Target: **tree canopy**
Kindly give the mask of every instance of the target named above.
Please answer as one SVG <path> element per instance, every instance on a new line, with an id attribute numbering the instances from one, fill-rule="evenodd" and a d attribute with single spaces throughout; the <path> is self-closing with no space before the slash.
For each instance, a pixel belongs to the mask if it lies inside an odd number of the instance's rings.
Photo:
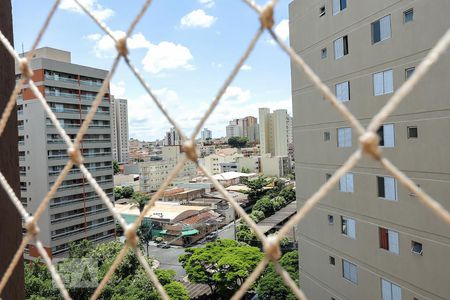
<path id="1" fill-rule="evenodd" d="M 249 141 L 247 137 L 235 136 L 237 137 L 231 137 L 228 139 L 228 143 L 231 147 L 236 148 L 242 148 L 247 146 L 248 142 Z"/>
<path id="2" fill-rule="evenodd" d="M 142 212 L 146 204 L 149 202 L 150 198 L 147 194 L 140 192 L 134 192 L 132 196 L 132 200 L 133 206 L 138 208 L 140 212 Z"/>
<path id="3" fill-rule="evenodd" d="M 198 248 L 190 248 L 186 249 L 186 254 L 182 255 L 179 259 L 187 273 L 189 281 L 196 283 L 200 283 L 209 285 L 214 299 L 229 299 L 251 273 L 264 256 L 262 252 L 257 248 L 233 240 L 223 239 L 208 243 L 204 247 Z"/>
<path id="4" fill-rule="evenodd" d="M 123 261 L 118 267 L 102 292 L 101 299 L 126 300 L 124 299 L 141 300 L 146 300 L 161 299 L 161 298 L 142 267 L 139 263 L 137 258 L 131 248 L 125 256 Z M 95 245 L 88 241 L 83 241 L 77 245 L 72 244 L 69 253 L 69 258 L 75 259 L 86 258 L 90 258 L 93 262 L 97 263 L 98 280 L 102 279 L 123 247 L 121 243 L 116 241 Z M 45 299 L 56 300 L 62 299 L 59 290 L 53 285 L 51 276 L 46 265 L 39 261 L 34 262 L 29 262 L 25 264 L 25 282 L 26 298 L 38 300 Z M 174 281 L 175 272 L 172 270 L 165 270 L 157 269 L 155 273 L 171 299 L 184 300 L 189 299 L 186 288 L 180 283 Z M 96 287 L 81 288 L 73 287 L 67 284 L 68 291 L 73 300 L 89 299 Z M 78 262 L 68 259 L 57 264 L 57 268 L 72 267 L 69 265 Z"/>
<path id="5" fill-rule="evenodd" d="M 267 300 L 274 300 L 283 299 L 292 300 L 296 299 L 295 295 L 291 291 L 285 284 L 281 277 L 276 272 L 272 263 L 270 263 L 266 270 L 257 282 L 256 291 L 260 299 Z M 280 264 L 289 274 L 294 281 L 299 282 L 299 276 L 298 253 L 297 251 L 292 251 L 283 255 L 280 260 Z"/>
<path id="6" fill-rule="evenodd" d="M 116 161 L 114 161 L 112 162 L 113 166 L 114 175 L 118 174 L 120 172 L 120 168 L 118 162 Z"/>

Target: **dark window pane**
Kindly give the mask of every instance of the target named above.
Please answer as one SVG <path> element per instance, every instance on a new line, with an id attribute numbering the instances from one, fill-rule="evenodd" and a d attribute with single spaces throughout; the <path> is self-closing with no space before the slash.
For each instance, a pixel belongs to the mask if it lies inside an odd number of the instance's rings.
<path id="1" fill-rule="evenodd" d="M 342 51 L 344 51 L 344 55 L 347 55 L 348 53 L 348 38 L 349 37 L 345 36 L 343 38 L 343 46 L 344 50 Z"/>
<path id="2" fill-rule="evenodd" d="M 384 146 L 384 127 L 382 126 L 378 129 L 377 133 L 379 137 L 379 144 L 380 146 Z"/>
<path id="3" fill-rule="evenodd" d="M 384 198 L 385 196 L 384 178 L 385 177 L 377 177 L 378 189 L 378 197 Z"/>
<path id="4" fill-rule="evenodd" d="M 372 42 L 375 43 L 379 42 L 381 39 L 380 25 L 380 21 L 379 20 L 373 23 L 372 24 Z"/>
<path id="5" fill-rule="evenodd" d="M 340 0 L 340 6 L 341 10 L 344 10 L 347 6 L 347 0 Z"/>

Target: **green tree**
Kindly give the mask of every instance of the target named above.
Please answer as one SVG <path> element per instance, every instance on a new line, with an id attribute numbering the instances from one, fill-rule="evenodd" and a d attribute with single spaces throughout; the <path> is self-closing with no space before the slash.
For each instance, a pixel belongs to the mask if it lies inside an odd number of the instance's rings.
<path id="1" fill-rule="evenodd" d="M 186 249 L 186 254 L 180 256 L 179 260 L 182 264 L 191 282 L 206 284 L 211 288 L 212 298 L 217 299 L 229 299 L 251 273 L 264 256 L 262 252 L 257 248 L 232 240 L 224 239 L 208 243 L 203 248 L 190 248 Z"/>
<path id="2" fill-rule="evenodd" d="M 114 175 L 119 173 L 120 171 L 119 165 L 117 161 L 114 161 L 112 162 L 113 164 Z"/>
<path id="3" fill-rule="evenodd" d="M 242 173 L 250 173 L 250 169 L 248 168 L 242 167 L 241 170 Z"/>
<path id="4" fill-rule="evenodd" d="M 260 198 L 255 204 L 252 209 L 252 211 L 259 211 L 263 212 L 266 217 L 272 215 L 274 211 L 273 209 L 272 200 L 267 196 L 263 196 L 265 197 Z"/>
<path id="5" fill-rule="evenodd" d="M 259 177 L 255 179 L 245 180 L 242 182 L 250 189 L 245 193 L 248 195 L 248 199 L 250 203 L 254 203 L 266 194 L 266 190 L 264 188 L 270 183 L 270 179 L 267 178 L 263 176 L 259 176 Z"/>
<path id="6" fill-rule="evenodd" d="M 283 188 L 279 194 L 279 196 L 283 197 L 286 201 L 288 204 L 296 199 L 296 194 L 294 189 L 292 186 L 288 186 L 284 188 Z"/>
<path id="7" fill-rule="evenodd" d="M 237 228 L 236 238 L 238 242 L 243 242 L 249 245 L 259 247 L 260 245 L 261 244 L 252 230 L 244 221 L 241 221 Z"/>
<path id="8" fill-rule="evenodd" d="M 164 284 L 164 289 L 165 289 L 168 295 L 171 300 L 190 300 L 189 295 L 187 290 L 183 284 L 179 282 L 175 281 L 173 281 L 165 285 Z"/>
<path id="9" fill-rule="evenodd" d="M 138 236 L 140 240 L 146 247 L 146 252 L 148 256 L 148 252 L 149 242 L 152 241 L 153 236 L 152 233 L 152 226 L 153 228 L 151 221 L 144 219 L 141 224 L 137 232 Z"/>
<path id="10" fill-rule="evenodd" d="M 228 143 L 231 147 L 236 148 L 241 148 L 245 147 L 248 143 L 248 141 L 249 141 L 247 137 L 243 137 L 237 136 L 235 137 L 231 137 L 228 139 Z"/>
<path id="11" fill-rule="evenodd" d="M 125 198 L 131 198 L 134 192 L 133 187 L 129 186 L 124 186 L 122 189 L 122 197 Z"/>
<path id="12" fill-rule="evenodd" d="M 281 277 L 276 272 L 272 263 L 271 262 L 258 281 L 256 285 L 256 291 L 260 299 L 267 300 L 275 300 L 282 299 L 293 300 L 297 298 L 294 295 L 290 290 L 284 283 Z M 297 251 L 292 251 L 283 255 L 280 261 L 281 266 L 286 270 L 294 281 L 299 282 L 299 276 L 298 253 Z"/>
<path id="13" fill-rule="evenodd" d="M 142 212 L 146 204 L 149 202 L 150 198 L 148 195 L 141 192 L 134 192 L 132 196 L 132 199 L 133 207 L 137 207 L 138 208 L 140 212 Z"/>
<path id="14" fill-rule="evenodd" d="M 114 195 L 114 197 L 116 200 L 124 198 L 123 193 L 123 187 L 119 186 L 115 186 L 117 187 L 114 187 L 113 191 Z"/>

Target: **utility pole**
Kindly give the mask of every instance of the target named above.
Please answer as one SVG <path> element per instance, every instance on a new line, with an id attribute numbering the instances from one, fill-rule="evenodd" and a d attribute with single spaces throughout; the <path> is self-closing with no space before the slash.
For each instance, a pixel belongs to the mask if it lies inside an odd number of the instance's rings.
<path id="1" fill-rule="evenodd" d="M 0 278 L 2 278 L 21 242 L 22 236 L 22 231 L 21 218 L 18 212 L 10 200 L 3 188 L 0 188 Z M 20 198 L 20 183 L 19 172 L 18 149 L 17 112 L 15 106 L 0 140 L 0 170 L 11 186 L 16 195 Z M 5 107 L 14 88 L 15 82 L 15 65 L 14 60 L 7 51 L 3 45 L 0 45 L 0 116 L 3 112 Z M 5 288 L 0 296 L 4 300 L 17 299 L 22 300 L 25 296 L 23 258 L 17 265 Z M 3 35 L 13 44 L 12 12 L 11 0 L 0 0 L 0 29 Z"/>

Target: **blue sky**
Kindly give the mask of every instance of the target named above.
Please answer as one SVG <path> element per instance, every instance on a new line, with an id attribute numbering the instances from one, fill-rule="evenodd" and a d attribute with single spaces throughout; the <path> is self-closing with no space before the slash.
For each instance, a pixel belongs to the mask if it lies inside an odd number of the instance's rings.
<path id="1" fill-rule="evenodd" d="M 240 0 L 154 0 L 128 43 L 131 59 L 162 102 L 185 130 L 190 133 L 247 46 L 259 25 L 256 13 Z M 223 101 L 204 126 L 213 130 L 213 137 L 223 136 L 229 120 L 250 115 L 257 116 L 257 107 L 284 108 L 291 112 L 290 66 L 288 57 L 277 46 L 270 42 L 269 35 L 265 32 L 246 64 L 229 88 Z M 112 42 L 89 17 L 81 13 L 72 0 L 63 0 L 40 45 L 58 48 L 72 52 L 72 62 L 105 69 L 110 68 L 115 50 Z M 129 115 L 130 137 L 148 140 L 161 138 L 170 125 L 160 113 L 124 63 L 122 61 L 111 82 L 112 94 L 129 100 Z M 31 1 L 13 0 L 14 36 L 17 51 L 29 50 L 54 1 L 49 0 Z M 143 4 L 143 0 L 116 1 L 98 0 L 83 0 L 116 34 L 125 31 Z M 278 33 L 288 41 L 288 5 L 291 0 L 281 0 L 277 8 L 275 17 Z M 264 1 L 255 1 L 262 5 Z"/>

